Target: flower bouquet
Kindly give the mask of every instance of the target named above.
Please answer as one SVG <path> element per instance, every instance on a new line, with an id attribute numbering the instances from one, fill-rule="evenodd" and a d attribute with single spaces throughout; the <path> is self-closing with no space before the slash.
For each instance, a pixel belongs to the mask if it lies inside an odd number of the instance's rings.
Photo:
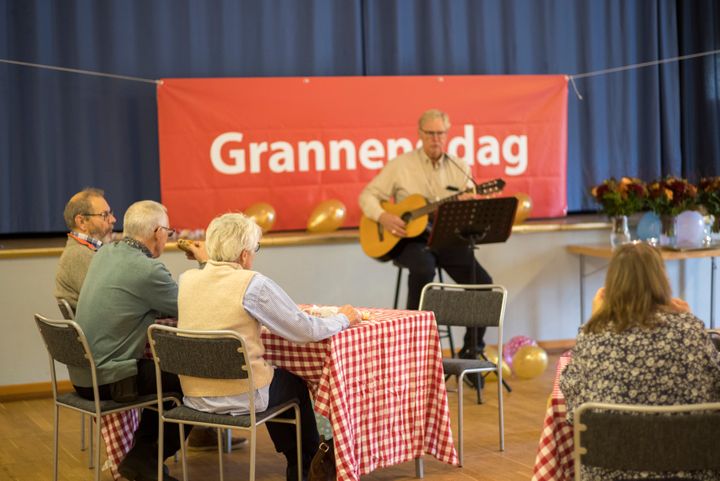
<path id="1" fill-rule="evenodd" d="M 622 177 L 619 182 L 614 178 L 607 179 L 600 184 L 592 188 L 591 194 L 595 201 L 599 203 L 603 212 L 610 217 L 629 216 L 643 209 L 647 196 L 647 189 L 645 183 L 640 179 L 628 177 Z"/>
<path id="2" fill-rule="evenodd" d="M 695 186 L 684 179 L 670 176 L 664 179 L 656 181 L 648 185 L 647 189 L 648 193 L 647 203 L 650 209 L 660 217 L 662 225 L 662 234 L 672 239 L 676 235 L 675 228 L 675 218 L 683 211 L 690 210 L 696 206 L 697 190 Z"/>
<path id="3" fill-rule="evenodd" d="M 623 177 L 618 182 L 615 178 L 606 179 L 603 183 L 592 188 L 591 193 L 596 202 L 600 204 L 604 213 L 610 217 L 612 223 L 610 241 L 613 248 L 617 246 L 631 241 L 630 232 L 628 226 L 627 217 L 643 209 L 647 195 L 647 190 L 644 182 L 637 178 Z"/>
<path id="4" fill-rule="evenodd" d="M 712 226 L 712 232 L 720 232 L 720 177 L 707 177 L 701 179 L 698 185 L 697 203 L 702 205 L 710 216 L 711 214 L 714 218 Z"/>

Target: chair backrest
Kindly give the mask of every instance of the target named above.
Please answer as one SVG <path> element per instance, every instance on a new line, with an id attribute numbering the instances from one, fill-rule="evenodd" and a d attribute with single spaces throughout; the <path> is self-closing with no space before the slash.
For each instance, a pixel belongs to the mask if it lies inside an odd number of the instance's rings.
<path id="1" fill-rule="evenodd" d="M 708 334 L 713 344 L 717 350 L 720 350 L 720 333 L 718 330 L 714 329 L 708 329 Z"/>
<path id="2" fill-rule="evenodd" d="M 502 327 L 506 306 L 507 290 L 501 285 L 471 285 L 436 283 L 428 283 L 422 290 L 419 309 L 434 312 L 438 324 L 472 327 Z"/>
<path id="3" fill-rule="evenodd" d="M 148 337 L 154 357 L 163 371 L 175 374 L 202 378 L 219 379 L 249 379 L 251 375 L 250 365 L 246 363 L 245 353 L 246 349 L 244 341 L 240 335 L 232 331 L 202 331 L 181 329 L 155 324 L 148 327 Z"/>
<path id="4" fill-rule="evenodd" d="M 689 405 L 659 406 L 632 405 L 597 403 L 584 403 L 575 410 L 574 441 L 574 452 L 576 480 L 581 480 L 581 466 L 590 466 L 623 471 L 664 471 L 669 472 L 707 470 L 720 470 L 720 444 L 716 442 L 720 427 L 720 403 L 710 403 Z"/>
<path id="5" fill-rule="evenodd" d="M 72 308 L 67 300 L 63 298 L 57 298 L 58 307 L 62 315 L 65 320 L 74 320 L 74 312 Z"/>
<path id="6" fill-rule="evenodd" d="M 89 368 L 94 362 L 85 336 L 82 330 L 78 324 L 71 320 L 52 320 L 36 313 L 34 317 L 51 359 L 66 365 L 74 367 Z"/>

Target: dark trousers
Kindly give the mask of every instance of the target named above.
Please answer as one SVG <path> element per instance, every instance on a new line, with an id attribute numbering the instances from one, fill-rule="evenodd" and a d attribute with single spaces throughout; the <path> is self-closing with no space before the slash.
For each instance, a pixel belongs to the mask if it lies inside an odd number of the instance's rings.
<path id="1" fill-rule="evenodd" d="M 470 247 L 446 249 L 431 251 L 427 246 L 427 239 L 424 235 L 415 238 L 403 240 L 399 246 L 399 252 L 395 258 L 396 262 L 409 270 L 407 308 L 413 310 L 418 308 L 422 288 L 428 283 L 433 281 L 438 266 L 445 270 L 457 284 L 492 284 L 492 278 L 487 272 L 477 261 Z M 484 346 L 484 338 L 485 328 L 475 328 L 477 339 L 476 351 L 482 353 Z M 463 351 L 470 352 L 472 345 L 471 338 L 473 329 L 468 329 L 464 338 Z"/>
<path id="2" fill-rule="evenodd" d="M 126 456 L 136 456 L 147 459 L 148 464 L 154 465 L 157 458 L 158 427 L 159 423 L 157 411 L 149 409 L 143 409 L 138 427 L 134 434 L 133 446 Z M 154 364 L 152 360 L 140 359 L 138 363 L 138 374 L 136 379 L 138 395 L 156 394 L 157 390 Z M 179 436 L 179 428 L 177 424 L 165 423 L 164 428 L 164 459 L 174 455 L 180 447 Z M 164 392 L 183 393 L 177 375 L 162 372 L 162 383 Z M 99 385 L 99 393 L 101 400 L 112 400 L 111 384 Z M 89 400 L 93 399 L 93 388 L 74 386 L 79 395 Z M 185 431 L 186 438 L 191 430 L 191 426 L 186 426 Z M 166 409 L 171 408 L 173 404 L 169 402 L 164 405 Z"/>
<path id="3" fill-rule="evenodd" d="M 303 465 L 305 469 L 309 468 L 310 463 L 318 448 L 320 442 L 313 407 L 306 384 L 300 377 L 282 368 L 276 368 L 269 389 L 269 408 L 293 399 L 297 400 L 299 405 L 301 418 L 301 436 Z M 266 426 L 277 451 L 284 454 L 290 465 L 296 464 L 296 442 L 295 425 L 289 424 L 267 422 Z M 290 418 L 294 416 L 294 410 L 289 410 L 277 417 Z"/>

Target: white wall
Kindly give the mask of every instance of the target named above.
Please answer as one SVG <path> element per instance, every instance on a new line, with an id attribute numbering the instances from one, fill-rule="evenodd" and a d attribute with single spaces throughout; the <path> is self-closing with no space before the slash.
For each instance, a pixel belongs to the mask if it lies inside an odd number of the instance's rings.
<path id="1" fill-rule="evenodd" d="M 509 291 L 505 338 L 523 334 L 538 340 L 558 340 L 575 338 L 580 321 L 579 302 L 579 261 L 577 256 L 566 252 L 565 245 L 608 242 L 608 230 L 578 230 L 537 233 L 514 234 L 507 243 L 483 246 L 477 250 L 477 257 L 498 283 L 504 284 Z M 356 242 L 337 244 L 263 247 L 255 261 L 255 269 L 273 278 L 299 303 L 334 304 L 350 303 L 357 306 L 378 307 L 392 307 L 397 269 L 390 263 L 380 263 L 365 256 Z M 47 356 L 32 318 L 33 313 L 38 312 L 51 317 L 60 317 L 52 293 L 57 256 L 0 259 L 0 385 L 23 384 L 49 380 Z M 675 293 L 686 298 L 699 317 L 709 320 L 710 259 L 667 262 Z M 587 259 L 585 271 L 594 273 L 586 277 L 586 312 L 595 291 L 603 282 L 607 261 L 602 259 Z M 175 276 L 195 265 L 177 251 L 168 251 L 161 258 Z M 485 339 L 492 344 L 495 334 L 490 332 Z M 401 306 L 405 301 L 404 288 L 401 294 Z"/>

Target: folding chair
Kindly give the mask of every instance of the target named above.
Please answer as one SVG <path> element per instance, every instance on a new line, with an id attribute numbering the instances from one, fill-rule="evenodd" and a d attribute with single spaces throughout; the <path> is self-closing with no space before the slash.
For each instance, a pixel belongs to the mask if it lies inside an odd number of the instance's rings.
<path id="1" fill-rule="evenodd" d="M 583 467 L 587 466 L 624 471 L 664 472 L 669 473 L 680 471 L 720 470 L 720 444 L 716 443 L 720 425 L 720 402 L 688 405 L 656 406 L 597 403 L 585 403 L 574 410 L 574 452 L 575 480 L 580 481 Z M 663 476 L 664 480 L 675 479 Z"/>
<path id="2" fill-rule="evenodd" d="M 245 355 L 247 351 L 244 339 L 234 331 L 208 331 L 186 330 L 155 324 L 148 327 L 148 334 L 155 364 L 159 398 L 162 394 L 161 371 L 187 376 L 209 379 L 247 379 L 249 393 L 253 393 L 255 389 L 252 368 Z M 178 423 L 180 428 L 183 480 L 187 481 L 186 455 L 183 441 L 185 425 L 216 427 L 218 439 L 218 456 L 220 480 L 223 481 L 223 463 L 221 433 L 221 429 L 236 429 L 249 431 L 250 445 L 250 481 L 255 480 L 255 464 L 257 437 L 257 426 L 267 422 L 295 424 L 296 428 L 298 475 L 300 481 L 302 476 L 301 434 L 300 411 L 297 402 L 289 401 L 261 412 L 255 410 L 254 396 L 249 395 L 249 411 L 247 415 L 236 416 L 203 412 L 181 405 L 169 410 L 163 409 L 162 403 L 159 404 L 160 434 L 158 444 L 159 453 L 158 479 L 162 479 L 163 422 Z M 294 409 L 294 419 L 280 418 L 276 417 L 290 409 Z"/>
<path id="3" fill-rule="evenodd" d="M 477 327 L 497 327 L 498 335 L 498 359 L 502 359 L 502 342 L 503 324 L 507 295 L 507 290 L 501 285 L 468 285 L 437 283 L 431 283 L 424 286 L 420 301 L 420 309 L 434 312 L 437 322 L 452 326 Z M 502 368 L 500 363 L 497 365 L 487 360 L 471 359 L 445 358 L 442 363 L 445 374 L 457 377 L 458 395 L 459 466 L 463 465 L 463 383 L 465 375 L 495 372 L 498 379 L 499 450 L 504 451 L 504 432 Z M 481 402 L 479 388 L 478 389 L 478 403 Z"/>
<path id="4" fill-rule="evenodd" d="M 103 415 L 139 408 L 154 407 L 158 404 L 158 396 L 154 394 L 141 396 L 135 401 L 127 403 L 118 403 L 112 400 L 104 401 L 99 399 L 98 387 L 95 362 L 86 338 L 80 326 L 73 321 L 50 320 L 36 313 L 34 318 L 47 349 L 49 357 L 54 405 L 53 473 L 53 480 L 58 481 L 58 443 L 59 411 L 60 407 L 71 409 L 90 416 L 95 419 L 94 431 L 94 452 L 95 480 L 100 481 L 100 433 Z M 94 400 L 88 400 L 73 392 L 62 394 L 58 393 L 55 362 L 69 366 L 90 369 Z M 177 396 L 169 396 L 165 398 L 177 401 Z"/>
<path id="5" fill-rule="evenodd" d="M 67 300 L 63 298 L 57 298 L 57 304 L 62 316 L 66 320 L 74 320 L 74 311 Z M 80 446 L 81 451 L 83 451 L 87 448 L 85 441 L 85 414 L 81 414 L 81 423 Z M 89 429 L 89 434 L 90 440 L 88 444 L 90 448 L 88 458 L 88 466 L 91 470 L 93 467 L 93 434 L 92 429 Z"/>

